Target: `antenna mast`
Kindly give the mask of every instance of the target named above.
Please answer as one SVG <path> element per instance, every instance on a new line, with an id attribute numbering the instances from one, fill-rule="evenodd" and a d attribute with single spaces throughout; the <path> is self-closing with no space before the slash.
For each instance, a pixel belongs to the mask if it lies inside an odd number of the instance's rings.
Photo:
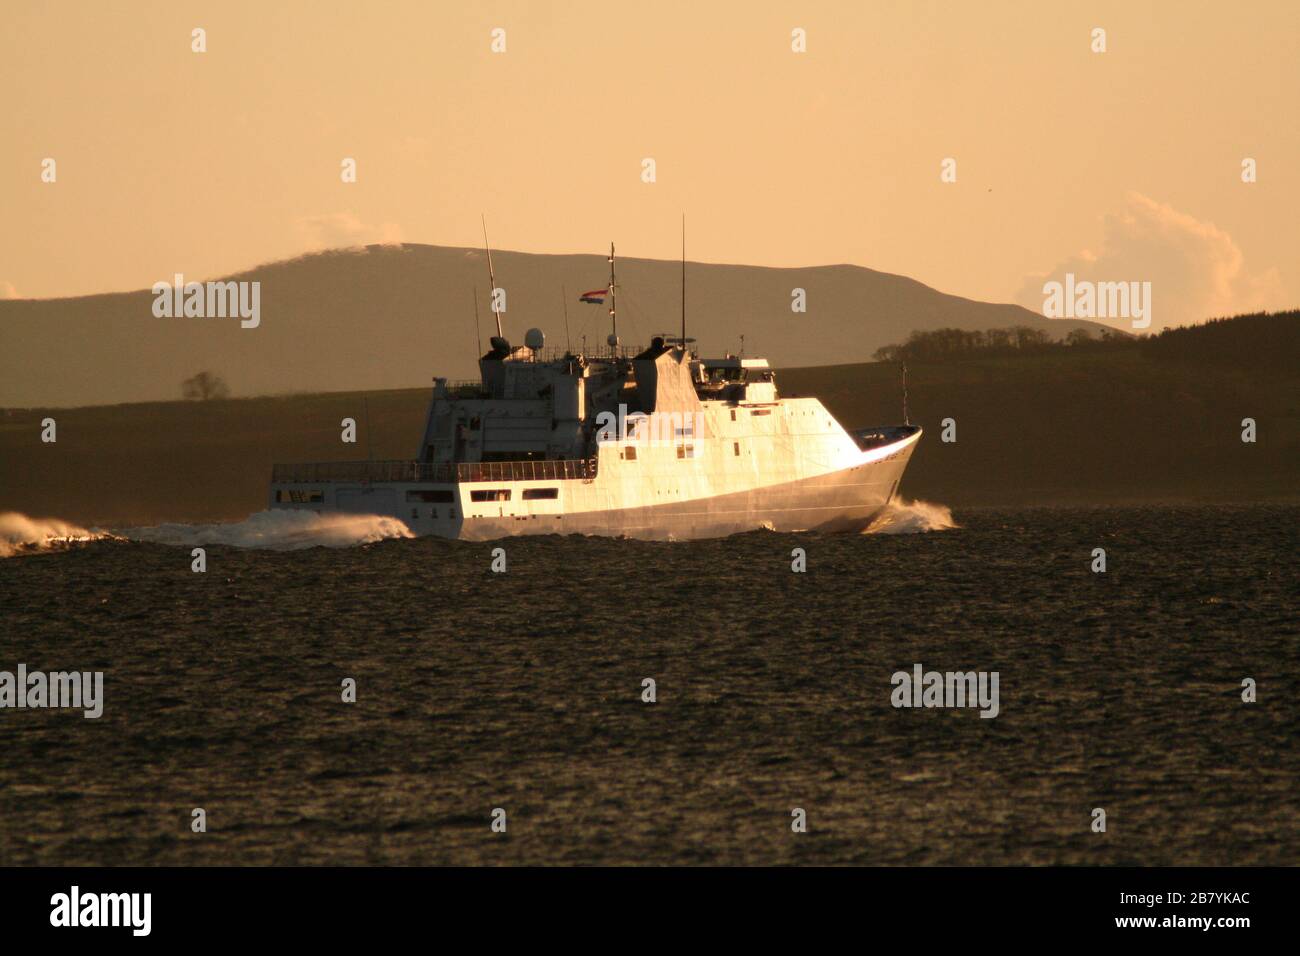
<path id="1" fill-rule="evenodd" d="M 902 365 L 903 406 L 904 420 L 904 425 L 910 425 L 908 410 L 907 373 L 907 367 L 904 361 Z"/>
<path id="2" fill-rule="evenodd" d="M 495 294 L 497 290 L 494 277 L 494 273 L 490 248 L 486 229 L 485 216 L 481 215 L 490 280 L 491 285 L 490 300 L 492 304 L 492 310 L 495 315 L 498 337 L 503 338 L 503 334 L 500 313 L 497 309 L 496 304 L 496 298 Z"/>
<path id="3" fill-rule="evenodd" d="M 684 352 L 687 348 L 686 327 L 686 274 L 685 219 L 683 212 L 682 219 L 682 250 L 681 273 L 681 346 Z"/>
<path id="4" fill-rule="evenodd" d="M 612 241 L 609 258 L 610 270 L 609 288 L 611 301 L 609 312 L 612 324 L 612 332 L 610 344 L 616 358 L 618 353 L 618 344 L 616 310 L 615 256 L 615 247 Z"/>
<path id="5" fill-rule="evenodd" d="M 477 307 L 477 290 L 475 285 L 473 288 L 474 312 L 474 318 L 476 338 L 476 359 L 482 355 L 480 331 L 479 318 L 479 313 Z"/>
<path id="6" fill-rule="evenodd" d="M 567 312 L 567 291 L 565 285 L 562 283 L 562 304 L 564 312 L 564 318 L 566 334 L 566 351 L 572 354 L 569 330 L 569 324 Z"/>

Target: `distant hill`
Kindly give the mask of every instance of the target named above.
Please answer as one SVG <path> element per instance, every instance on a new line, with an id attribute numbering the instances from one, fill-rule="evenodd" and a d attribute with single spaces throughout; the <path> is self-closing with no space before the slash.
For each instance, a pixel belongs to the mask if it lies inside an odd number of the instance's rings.
<path id="1" fill-rule="evenodd" d="M 1231 360 L 1215 363 L 1190 346 L 1193 356 L 1151 355 L 1140 345 L 1118 349 L 1059 347 L 1017 355 L 974 356 L 942 362 L 909 364 L 909 417 L 927 430 L 903 481 L 902 494 L 960 507 L 987 505 L 1083 505 L 1184 500 L 1227 502 L 1295 500 L 1300 496 L 1300 371 L 1293 364 L 1268 371 L 1269 357 L 1256 352 L 1260 364 L 1240 364 L 1241 350 L 1227 349 Z M 272 463 L 367 458 L 409 458 L 415 454 L 431 390 L 418 389 L 121 405 L 58 410 L 32 409 L 0 411 L 0 509 L 105 526 L 239 518 L 264 508 Z M 899 367 L 892 363 L 785 369 L 777 375 L 782 394 L 819 395 L 847 427 L 897 422 L 903 416 Z M 1294 319 L 1276 316 L 1262 320 L 1232 320 L 1209 334 L 1228 341 L 1255 328 L 1266 342 L 1286 342 Z M 363 428 L 356 445 L 340 444 L 340 420 L 352 416 Z M 48 413 L 57 419 L 58 442 L 41 444 L 39 422 Z M 1257 442 L 1241 442 L 1241 420 L 1257 421 Z M 955 420 L 957 442 L 941 442 L 942 421 Z"/>
<path id="2" fill-rule="evenodd" d="M 1282 312 L 1251 314 L 1211 320 L 1198 325 L 1163 330 L 1159 335 L 1138 340 L 1144 355 L 1156 361 L 1193 364 L 1209 367 L 1233 367 L 1269 375 L 1295 375 L 1300 359 L 1300 309 Z"/>
<path id="3" fill-rule="evenodd" d="M 488 306 L 487 269 L 483 250 L 410 244 L 320 253 L 256 268 L 225 279 L 261 281 L 261 325 L 243 330 L 234 319 L 156 318 L 150 290 L 54 300 L 0 300 L 0 406 L 66 406 L 179 398 L 181 380 L 206 369 L 224 378 L 236 396 L 423 386 L 434 374 L 466 379 L 477 375 L 472 291 L 477 287 L 482 348 L 495 328 Z M 982 303 L 939 292 L 911 279 L 848 265 L 785 269 L 691 263 L 688 267 L 688 329 L 705 352 L 737 351 L 743 334 L 747 354 L 764 355 L 780 367 L 869 361 L 876 349 L 917 329 L 1032 326 L 1060 338 L 1075 328 L 1101 328 L 1085 321 L 1048 320 L 1017 305 Z M 565 344 L 562 287 L 568 287 L 569 338 L 597 346 L 609 332 L 606 308 L 577 302 L 580 292 L 605 286 L 609 267 L 603 255 L 539 255 L 501 251 L 493 254 L 498 284 L 507 291 L 506 335 L 518 344 L 529 326 L 543 327 L 551 344 Z M 654 332 L 677 328 L 680 320 L 680 263 L 629 258 L 619 260 L 619 322 L 623 341 L 644 344 Z M 807 313 L 790 311 L 794 288 L 806 289 Z M 186 282 L 217 278 L 187 275 Z"/>

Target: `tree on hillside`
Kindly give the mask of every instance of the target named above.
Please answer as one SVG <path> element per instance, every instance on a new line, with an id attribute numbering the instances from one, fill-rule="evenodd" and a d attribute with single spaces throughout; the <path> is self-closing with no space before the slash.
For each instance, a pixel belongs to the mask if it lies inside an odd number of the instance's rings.
<path id="1" fill-rule="evenodd" d="M 227 398 L 230 394 L 230 389 L 221 377 L 209 371 L 204 370 L 185 380 L 181 384 L 183 397 L 188 400 L 210 400 Z"/>

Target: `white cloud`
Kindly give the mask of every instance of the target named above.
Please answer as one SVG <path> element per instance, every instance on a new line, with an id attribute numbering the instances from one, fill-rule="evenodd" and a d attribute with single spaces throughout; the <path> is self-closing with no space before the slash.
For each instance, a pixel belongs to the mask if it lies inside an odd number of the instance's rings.
<path id="1" fill-rule="evenodd" d="M 1066 273 L 1073 273 L 1077 279 L 1095 282 L 1151 282 L 1151 331 L 1226 315 L 1285 307 L 1282 282 L 1276 268 L 1253 274 L 1246 271 L 1241 250 L 1226 232 L 1138 193 L 1129 192 L 1123 209 L 1103 217 L 1103 239 L 1098 251 L 1085 250 L 1059 264 L 1048 274 L 1028 277 L 1016 301 L 1040 313 L 1044 304 L 1043 283 L 1052 280 L 1063 282 Z M 1121 319 L 1110 323 L 1127 330 L 1129 324 Z"/>
<path id="2" fill-rule="evenodd" d="M 402 243 L 402 229 L 395 223 L 385 223 L 378 225 L 365 224 L 349 211 L 303 218 L 298 221 L 298 226 L 309 247 L 315 249 L 348 248 L 374 244 L 392 245 Z"/>

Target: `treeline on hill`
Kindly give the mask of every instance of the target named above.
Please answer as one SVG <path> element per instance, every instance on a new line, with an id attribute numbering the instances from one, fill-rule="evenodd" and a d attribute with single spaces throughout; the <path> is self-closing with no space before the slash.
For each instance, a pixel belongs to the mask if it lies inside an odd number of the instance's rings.
<path id="1" fill-rule="evenodd" d="M 1034 354 L 1064 350 L 1108 351 L 1137 349 L 1146 358 L 1161 361 L 1208 363 L 1279 373 L 1294 372 L 1300 350 L 1300 309 L 1276 313 L 1257 313 L 1209 320 L 1203 324 L 1166 329 L 1156 335 L 1140 337 L 1104 328 L 1095 335 L 1086 329 L 1075 329 L 1062 339 L 1053 340 L 1046 331 L 1024 326 L 980 331 L 945 328 L 928 331 L 914 331 L 905 343 L 886 345 L 873 354 L 877 361 L 941 362 L 968 357 L 987 357 Z"/>
<path id="2" fill-rule="evenodd" d="M 1047 331 L 1026 326 L 987 330 L 966 330 L 954 328 L 943 328 L 927 331 L 913 331 L 905 343 L 884 346 L 873 354 L 877 361 L 937 362 L 974 355 L 986 356 L 1019 355 L 1065 348 L 1098 349 L 1128 348 L 1136 341 L 1131 335 L 1103 328 L 1096 336 L 1086 329 L 1073 329 L 1064 339 L 1054 340 Z"/>
<path id="3" fill-rule="evenodd" d="M 1143 355 L 1154 360 L 1224 365 L 1277 374 L 1295 374 L 1300 366 L 1300 309 L 1285 312 L 1249 314 L 1211 320 L 1199 325 L 1166 330 L 1159 335 L 1138 340 Z"/>

